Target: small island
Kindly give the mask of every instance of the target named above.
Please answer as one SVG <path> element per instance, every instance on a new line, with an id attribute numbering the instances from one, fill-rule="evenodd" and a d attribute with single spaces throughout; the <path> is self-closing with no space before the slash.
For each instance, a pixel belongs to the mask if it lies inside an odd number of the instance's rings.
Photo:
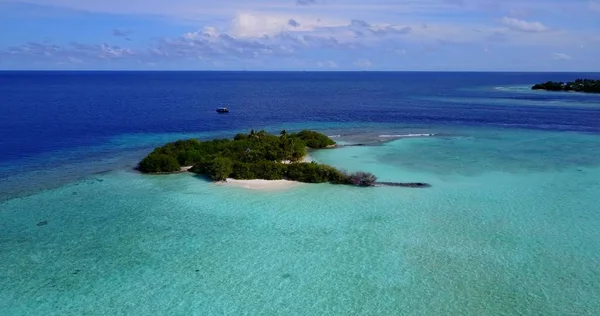
<path id="1" fill-rule="evenodd" d="M 569 91 L 589 93 L 600 93 L 600 80 L 584 79 L 578 79 L 573 82 L 568 82 L 566 83 L 549 81 L 545 83 L 536 84 L 532 86 L 532 90 L 562 91 Z"/>
<path id="2" fill-rule="evenodd" d="M 262 179 L 267 180 L 288 180 L 309 183 L 324 183 L 352 185 L 368 187 L 376 185 L 376 176 L 367 172 L 358 172 L 350 174 L 327 165 L 314 162 L 303 161 L 310 150 L 334 148 L 337 144 L 325 135 L 314 131 L 304 130 L 297 133 L 288 133 L 284 130 L 278 135 L 269 134 L 263 130 L 257 132 L 253 130 L 248 134 L 238 134 L 232 139 L 218 139 L 207 141 L 200 141 L 196 139 L 181 140 L 169 143 L 155 149 L 138 164 L 137 170 L 144 173 L 161 174 L 189 172 L 207 176 L 214 181 L 225 181 L 229 178 L 240 180 Z"/>

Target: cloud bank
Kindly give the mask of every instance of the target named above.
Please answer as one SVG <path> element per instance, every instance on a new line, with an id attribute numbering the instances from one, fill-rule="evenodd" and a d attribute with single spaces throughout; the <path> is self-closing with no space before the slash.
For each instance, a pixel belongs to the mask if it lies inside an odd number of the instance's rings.
<path id="1" fill-rule="evenodd" d="M 116 1 L 34 0 L 17 4 L 0 0 L 0 18 L 17 30 L 24 25 L 39 25 L 38 32 L 12 32 L 0 44 L 0 68 L 18 68 L 23 65 L 43 65 L 49 68 L 70 65 L 74 68 L 143 67 L 150 64 L 154 67 L 196 69 L 271 69 L 278 67 L 289 69 L 395 70 L 468 69 L 506 69 L 512 67 L 551 70 L 558 65 L 550 61 L 569 60 L 572 67 L 586 63 L 589 70 L 594 52 L 600 54 L 600 41 L 596 40 L 600 22 L 595 1 L 565 4 L 547 0 L 536 0 L 532 3 L 510 0 L 499 2 L 467 0 L 373 1 L 304 0 L 274 1 L 269 0 L 210 2 L 203 0 L 176 0 L 164 2 L 133 0 L 125 3 Z"/>

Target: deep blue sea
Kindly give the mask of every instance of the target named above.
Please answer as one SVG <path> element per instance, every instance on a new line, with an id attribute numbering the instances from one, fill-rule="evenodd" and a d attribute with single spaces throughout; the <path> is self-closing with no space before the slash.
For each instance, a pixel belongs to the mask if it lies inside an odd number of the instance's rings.
<path id="1" fill-rule="evenodd" d="M 600 95 L 530 90 L 534 83 L 585 78 L 600 79 L 599 73 L 305 72 L 0 72 L 0 315 L 444 315 L 598 315 L 600 307 Z M 329 185 L 302 185 L 278 191 L 252 190 L 215 185 L 188 175 L 144 176 L 131 171 L 139 159 L 154 147 L 175 139 L 226 137 L 251 129 L 298 130 L 305 128 L 320 130 L 342 144 L 365 143 L 370 145 L 314 153 L 312 159 L 350 170 L 368 170 L 387 181 L 426 181 L 434 187 L 422 190 L 390 188 L 359 189 Z M 226 106 L 232 111 L 227 115 L 216 114 L 215 108 Z M 422 133 L 436 135 L 429 137 L 406 137 Z"/>
<path id="2" fill-rule="evenodd" d="M 490 126 L 592 132 L 600 132 L 600 114 L 597 109 L 599 96 L 547 93 L 524 93 L 519 89 L 511 92 L 510 87 L 521 87 L 553 79 L 572 80 L 580 77 L 599 78 L 600 74 L 506 73 L 454 73 L 300 72 L 0 72 L 0 108 L 1 162 L 31 157 L 37 154 L 76 147 L 102 144 L 112 137 L 135 133 L 183 133 L 258 128 L 285 123 L 322 122 L 363 122 L 403 124 Z M 227 105 L 233 110 L 229 116 L 216 116 L 214 108 Z M 564 101 L 577 102 L 573 106 L 565 107 L 558 106 Z"/>

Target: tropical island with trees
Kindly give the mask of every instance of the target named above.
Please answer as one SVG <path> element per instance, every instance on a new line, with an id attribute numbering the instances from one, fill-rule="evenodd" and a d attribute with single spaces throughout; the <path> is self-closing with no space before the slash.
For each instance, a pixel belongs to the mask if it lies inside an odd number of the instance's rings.
<path id="1" fill-rule="evenodd" d="M 532 90 L 562 91 L 569 91 L 589 93 L 600 93 L 600 80 L 584 79 L 578 79 L 573 82 L 565 82 L 567 83 L 549 81 L 545 83 L 536 84 L 532 86 Z"/>
<path id="2" fill-rule="evenodd" d="M 289 180 L 308 183 L 322 183 L 341 184 L 361 186 L 375 186 L 377 178 L 374 174 L 363 172 L 347 173 L 325 164 L 303 161 L 309 150 L 332 148 L 336 146 L 335 142 L 325 135 L 314 131 L 304 130 L 297 133 L 288 133 L 284 130 L 278 135 L 269 134 L 263 130 L 257 132 L 253 130 L 248 134 L 238 134 L 232 139 L 217 139 L 206 141 L 200 141 L 196 139 L 179 140 L 154 149 L 151 153 L 141 160 L 137 168 L 140 172 L 153 174 L 187 172 L 187 171 L 206 176 L 215 181 L 225 181 L 229 178 L 244 180 L 262 179 L 267 180 Z M 417 186 L 426 184 L 395 184 L 387 183 L 387 185 L 406 186 Z"/>

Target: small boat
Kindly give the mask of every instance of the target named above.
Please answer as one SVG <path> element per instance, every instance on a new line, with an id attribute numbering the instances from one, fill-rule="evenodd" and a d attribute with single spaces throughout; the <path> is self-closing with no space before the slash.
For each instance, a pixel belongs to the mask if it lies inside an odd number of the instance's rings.
<path id="1" fill-rule="evenodd" d="M 222 108 L 218 108 L 215 110 L 219 113 L 229 113 L 229 109 L 226 107 L 220 107 Z"/>

